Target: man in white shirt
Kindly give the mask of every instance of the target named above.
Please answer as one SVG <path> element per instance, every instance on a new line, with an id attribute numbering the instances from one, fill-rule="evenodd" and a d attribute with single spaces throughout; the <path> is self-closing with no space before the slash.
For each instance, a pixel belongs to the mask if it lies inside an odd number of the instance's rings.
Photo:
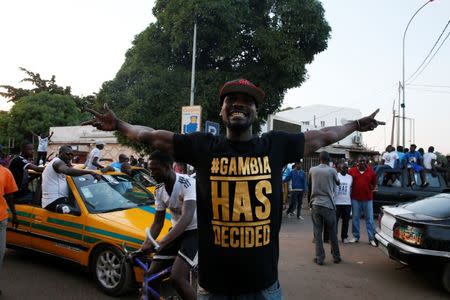
<path id="1" fill-rule="evenodd" d="M 37 152 L 36 165 L 45 165 L 46 163 L 48 147 L 49 142 L 53 134 L 53 132 L 51 132 L 49 136 L 45 133 L 42 133 L 38 135 L 32 131 L 31 132 L 37 139 L 38 137 L 38 145 Z"/>
<path id="2" fill-rule="evenodd" d="M 104 167 L 99 162 L 101 161 L 102 151 L 104 148 L 105 144 L 102 140 L 97 140 L 95 143 L 96 147 L 90 152 L 88 156 L 85 164 L 85 168 L 91 170 L 103 169 Z"/>
<path id="3" fill-rule="evenodd" d="M 383 154 L 382 159 L 384 160 L 384 164 L 390 166 L 391 168 L 395 168 L 397 160 L 399 159 L 397 152 L 396 152 L 394 147 L 392 145 L 388 145 L 387 149 L 386 147 L 386 152 Z"/>
<path id="4" fill-rule="evenodd" d="M 351 191 L 352 187 L 353 179 L 348 173 L 348 166 L 344 162 L 340 162 L 337 166 L 338 176 L 340 182 L 340 186 L 336 186 L 335 194 L 336 214 L 336 228 L 341 217 L 342 221 L 341 234 L 341 239 L 344 244 L 349 243 L 348 234 L 348 229 L 350 217 L 351 209 Z M 338 232 L 338 228 L 336 229 L 336 233 Z"/>
<path id="5" fill-rule="evenodd" d="M 170 276 L 172 284 L 182 299 L 196 299 L 196 293 L 188 281 L 190 268 L 196 264 L 198 247 L 197 223 L 196 208 L 196 190 L 195 185 L 196 181 L 187 175 L 175 173 L 173 169 L 173 159 L 166 153 L 156 150 L 150 156 L 149 169 L 154 179 L 160 184 L 156 190 L 155 200 L 156 211 L 154 221 L 150 229 L 151 236 L 156 240 L 164 226 L 166 211 L 168 209 L 171 216 L 172 228 L 159 242 L 159 249 L 153 249 L 158 252 L 153 256 L 153 260 L 149 272 L 152 274 L 159 272 L 173 262 L 173 266 Z M 151 251 L 153 247 L 148 238 L 143 244 L 141 248 L 142 252 L 147 252 Z M 160 287 L 152 285 L 157 291 Z M 170 258 L 175 260 L 168 260 Z"/>
<path id="6" fill-rule="evenodd" d="M 423 155 L 423 164 L 426 170 L 431 170 L 434 168 L 437 157 L 435 153 L 434 152 L 434 148 L 435 147 L 431 146 L 428 148 L 428 152 Z"/>
<path id="7" fill-rule="evenodd" d="M 52 211 L 56 211 L 56 206 L 59 204 L 67 204 L 68 191 L 68 187 L 66 179 L 66 175 L 75 176 L 79 176 L 87 174 L 94 176 L 97 180 L 101 179 L 100 175 L 91 170 L 87 170 L 77 169 L 70 167 L 70 162 L 73 157 L 73 151 L 71 147 L 66 145 L 60 147 L 58 156 L 53 159 L 44 170 L 42 174 L 42 201 L 41 206 L 46 209 Z"/>

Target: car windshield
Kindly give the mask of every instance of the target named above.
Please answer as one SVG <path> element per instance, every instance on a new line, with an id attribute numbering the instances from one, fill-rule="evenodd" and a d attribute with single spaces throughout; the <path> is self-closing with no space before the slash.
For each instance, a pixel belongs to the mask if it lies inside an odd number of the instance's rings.
<path id="1" fill-rule="evenodd" d="M 122 210 L 155 203 L 154 202 L 154 196 L 150 193 L 138 183 L 134 183 L 129 176 L 122 174 L 118 174 L 112 175 L 102 174 L 102 179 L 98 182 L 90 175 L 86 175 L 77 177 L 73 177 L 76 186 L 87 208 L 90 213 L 101 213 Z"/>
<path id="2" fill-rule="evenodd" d="M 450 194 L 440 194 L 404 205 L 405 208 L 415 213 L 422 214 L 437 218 L 450 218 Z"/>
<path id="3" fill-rule="evenodd" d="M 149 171 L 145 169 L 133 169 L 132 171 L 132 175 L 133 179 L 137 181 L 147 188 L 150 187 L 155 186 L 156 184 L 155 180 L 152 177 Z"/>

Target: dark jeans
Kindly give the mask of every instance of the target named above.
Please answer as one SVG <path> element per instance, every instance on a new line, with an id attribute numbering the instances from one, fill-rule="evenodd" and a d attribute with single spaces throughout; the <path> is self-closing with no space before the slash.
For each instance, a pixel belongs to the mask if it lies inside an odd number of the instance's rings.
<path id="1" fill-rule="evenodd" d="M 67 204 L 68 202 L 68 201 L 67 197 L 62 197 L 55 200 L 51 203 L 46 206 L 45 209 L 51 211 L 56 212 L 56 206 L 59 204 Z"/>
<path id="2" fill-rule="evenodd" d="M 348 230 L 350 217 L 351 209 L 351 204 L 347 205 L 336 205 L 336 235 L 338 232 L 338 223 L 340 218 L 342 219 L 341 234 L 341 240 L 348 238 Z"/>
<path id="3" fill-rule="evenodd" d="M 47 152 L 41 152 L 39 151 L 37 152 L 36 165 L 39 165 L 39 161 L 42 159 L 43 164 L 45 165 L 47 156 Z"/>
<path id="4" fill-rule="evenodd" d="M 324 207 L 323 206 L 313 205 L 312 210 L 312 216 L 314 232 L 315 244 L 315 255 L 318 261 L 324 261 L 325 257 L 325 252 L 323 247 L 323 243 L 322 236 L 324 227 L 327 228 L 331 244 L 331 251 L 334 258 L 340 258 L 340 253 L 339 249 L 337 236 L 336 231 L 336 214 L 335 210 Z"/>
<path id="5" fill-rule="evenodd" d="M 301 214 L 302 203 L 303 195 L 303 191 L 291 191 L 290 196 L 290 202 L 289 207 L 286 214 L 293 213 L 294 210 L 297 209 L 297 216 L 298 218 Z"/>

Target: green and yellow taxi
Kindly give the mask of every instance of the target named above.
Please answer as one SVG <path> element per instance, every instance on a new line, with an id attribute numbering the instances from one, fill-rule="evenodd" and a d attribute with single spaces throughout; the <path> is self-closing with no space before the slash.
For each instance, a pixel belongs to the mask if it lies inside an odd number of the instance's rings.
<path id="1" fill-rule="evenodd" d="M 33 203 L 21 204 L 16 204 L 16 209 L 19 222 L 19 227 L 15 230 L 8 222 L 7 235 L 7 243 L 8 247 L 29 249 L 49 254 L 75 262 L 88 268 L 100 289 L 110 295 L 119 295 L 124 293 L 138 282 L 142 281 L 142 272 L 128 264 L 121 264 L 123 255 L 122 244 L 126 243 L 128 249 L 137 250 L 145 239 L 145 229 L 153 223 L 155 211 L 153 194 L 141 185 L 124 174 L 116 172 L 109 172 L 102 175 L 102 179 L 98 181 L 91 175 L 87 175 L 76 177 L 67 176 L 67 183 L 69 187 L 68 205 L 60 205 L 55 213 L 42 208 L 39 197 Z M 166 220 L 161 236 L 165 235 L 168 231 L 170 226 L 170 215 L 166 214 Z"/>
<path id="2" fill-rule="evenodd" d="M 131 173 L 132 178 L 144 186 L 147 190 L 153 194 L 155 193 L 156 188 L 157 184 L 151 175 L 151 173 L 146 169 L 142 167 L 134 166 L 132 166 L 131 169 L 132 175 Z"/>

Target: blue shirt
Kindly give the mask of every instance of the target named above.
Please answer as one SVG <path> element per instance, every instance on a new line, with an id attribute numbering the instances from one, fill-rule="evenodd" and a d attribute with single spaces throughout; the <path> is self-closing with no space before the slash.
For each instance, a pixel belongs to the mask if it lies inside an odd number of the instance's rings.
<path id="1" fill-rule="evenodd" d="M 286 182 L 290 180 L 292 181 L 292 190 L 303 190 L 305 191 L 307 186 L 305 172 L 302 170 L 291 169 L 284 178 L 283 181 Z"/>
<path id="2" fill-rule="evenodd" d="M 119 171 L 120 173 L 121 167 L 121 163 L 117 161 L 118 162 L 113 162 L 110 166 L 116 169 L 116 171 Z"/>
<path id="3" fill-rule="evenodd" d="M 413 152 L 407 152 L 405 155 L 406 160 L 408 164 L 419 164 L 419 163 L 421 156 L 419 152 L 417 151 Z"/>

